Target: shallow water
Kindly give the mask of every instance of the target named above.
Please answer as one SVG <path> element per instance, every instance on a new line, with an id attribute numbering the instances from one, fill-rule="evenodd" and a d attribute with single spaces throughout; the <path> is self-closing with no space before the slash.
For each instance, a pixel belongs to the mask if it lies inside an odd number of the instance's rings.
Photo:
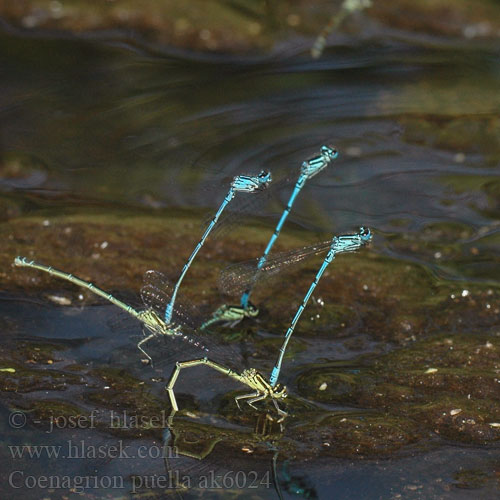
<path id="1" fill-rule="evenodd" d="M 191 478 L 193 488 L 182 496 L 265 498 L 471 498 L 496 498 L 499 485 L 499 321 L 498 232 L 500 137 L 500 70 L 498 43 L 434 37 L 381 28 L 363 39 L 340 37 L 318 61 L 309 58 L 310 41 L 298 37 L 261 56 L 202 55 L 147 45 L 134 38 L 84 38 L 28 33 L 4 26 L 0 39 L 0 180 L 2 289 L 0 304 L 3 335 L 1 366 L 17 372 L 2 372 L 2 493 L 27 497 L 77 495 L 81 485 L 52 490 L 23 483 L 26 476 L 100 477 L 97 486 L 82 487 L 88 498 L 161 495 L 173 486 L 157 481 L 173 470 Z M 178 398 L 182 410 L 164 431 L 170 406 L 163 388 L 172 368 L 142 366 L 137 348 L 141 327 L 110 328 L 116 312 L 113 306 L 95 306 L 92 297 L 63 282 L 10 266 L 16 254 L 32 256 L 128 296 L 137 291 L 143 271 L 157 267 L 174 277 L 199 237 L 206 214 L 213 213 L 226 190 L 228 177 L 269 168 L 275 179 L 296 177 L 299 165 L 326 143 L 335 145 L 341 153 L 332 166 L 308 183 L 294 207 L 279 244 L 284 250 L 368 225 L 374 233 L 373 243 L 355 256 L 338 257 L 314 295 L 326 302 L 310 304 L 295 334 L 281 374 L 292 395 L 285 404 L 292 417 L 263 431 L 257 412 L 238 412 L 233 400 L 240 387 L 199 370 L 183 373 Z M 255 207 L 259 225 L 248 230 L 241 226 L 208 243 L 186 281 L 186 292 L 206 312 L 220 303 L 215 284 L 221 266 L 259 255 L 290 192 L 282 191 L 275 200 Z M 234 329 L 235 345 L 243 340 L 255 352 L 251 366 L 269 372 L 285 329 L 321 260 L 256 295 L 265 307 L 258 322 L 247 322 Z M 14 458 L 8 445 L 67 445 L 83 441 L 88 453 L 83 459 Z M 168 447 L 171 434 L 181 457 L 166 462 L 157 456 L 114 458 L 108 448 L 121 441 L 135 451 L 141 446 L 151 454 Z M 161 422 L 111 429 L 112 415 L 162 416 Z M 221 489 L 199 484 L 213 470 L 228 480 Z M 187 458 L 189 445 L 208 449 L 215 444 L 202 460 Z M 19 428 L 8 417 L 17 409 L 27 418 Z M 78 429 L 73 429 L 66 417 L 85 415 Z M 99 445 L 107 447 L 102 457 L 89 455 Z M 98 410 L 98 424 L 88 429 L 92 412 Z M 256 488 L 248 487 L 254 477 L 267 479 Z M 123 486 L 106 484 L 109 477 L 123 479 Z M 56 415 L 61 428 L 53 428 Z"/>

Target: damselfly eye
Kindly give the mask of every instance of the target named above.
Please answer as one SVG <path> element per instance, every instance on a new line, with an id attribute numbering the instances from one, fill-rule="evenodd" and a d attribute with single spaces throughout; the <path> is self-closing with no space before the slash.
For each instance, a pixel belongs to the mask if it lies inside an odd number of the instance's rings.
<path id="1" fill-rule="evenodd" d="M 335 147 L 325 146 L 325 145 L 321 147 L 321 153 L 325 155 L 327 155 L 333 158 L 334 158 L 337 156 L 338 152 Z"/>
<path id="2" fill-rule="evenodd" d="M 265 171 L 261 171 L 259 175 L 258 176 L 259 178 L 264 179 L 269 176 L 269 172 Z"/>

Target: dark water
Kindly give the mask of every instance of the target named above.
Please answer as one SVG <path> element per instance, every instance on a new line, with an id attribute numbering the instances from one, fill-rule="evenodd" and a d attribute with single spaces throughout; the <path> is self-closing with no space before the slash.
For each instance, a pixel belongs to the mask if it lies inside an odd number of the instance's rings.
<path id="1" fill-rule="evenodd" d="M 317 152 L 321 144 L 334 144 L 341 153 L 336 163 L 308 184 L 290 217 L 305 235 L 310 228 L 325 233 L 349 232 L 366 223 L 375 233 L 369 253 L 380 262 L 382 282 L 398 272 L 401 264 L 418 268 L 421 281 L 400 280 L 393 292 L 399 299 L 384 304 L 387 317 L 426 319 L 426 326 L 419 329 L 418 319 L 409 334 L 422 340 L 443 333 L 491 335 L 491 343 L 498 343 L 498 209 L 500 196 L 500 67 L 498 44 L 424 37 L 402 33 L 378 33 L 365 40 L 347 40 L 329 48 L 320 60 L 311 60 L 306 42 L 293 43 L 266 55 L 249 57 L 196 55 L 179 51 L 153 50 L 131 39 L 64 39 L 5 31 L 0 35 L 0 202 L 10 224 L 25 217 L 78 213 L 90 206 L 104 215 L 116 209 L 154 215 L 159 210 L 202 208 L 213 212 L 224 193 L 225 179 L 242 172 L 272 171 L 276 179 L 292 175 L 303 160 Z M 196 419 L 191 444 L 202 437 L 218 441 L 214 452 L 201 461 L 162 458 L 13 459 L 5 445 L 2 453 L 4 494 L 40 498 L 40 491 L 15 479 L 19 489 L 9 487 L 9 474 L 123 477 L 124 488 L 102 485 L 83 488 L 90 498 L 128 496 L 134 488 L 161 497 L 164 488 L 137 479 L 187 471 L 195 486 L 203 474 L 243 470 L 246 487 L 200 489 L 205 497 L 226 497 L 238 489 L 243 498 L 495 498 L 498 493 L 498 439 L 466 442 L 433 434 L 433 423 L 416 431 L 401 448 L 356 453 L 356 445 L 338 455 L 326 450 L 323 419 L 342 411 L 348 416 L 370 414 L 374 406 L 340 398 L 330 403 L 301 389 L 299 375 L 333 368 L 347 373 L 363 372 L 362 354 L 382 355 L 402 344 L 393 329 L 396 322 L 369 324 L 367 307 L 360 296 L 350 308 L 363 318 L 351 323 L 350 338 L 362 346 L 345 343 L 345 337 L 298 338 L 301 349 L 289 367 L 285 382 L 310 405 L 306 413 L 269 433 L 253 433 L 253 419 L 231 417 L 231 398 L 206 387 L 196 375 L 184 375 L 182 390 L 187 405 L 195 399 L 203 409 Z M 84 440 L 88 446 L 116 444 L 122 438 L 132 450 L 161 448 L 168 442 L 165 432 L 114 433 L 104 424 L 97 430 L 48 429 L 30 417 L 21 431 L 7 424 L 9 414 L 14 408 L 32 408 L 34 403 L 46 399 L 73 404 L 89 412 L 100 407 L 102 422 L 111 412 L 136 411 L 141 405 L 116 396 L 107 401 L 103 366 L 118 370 L 114 376 L 140 379 L 169 410 L 163 384 L 139 364 L 135 347 L 140 331 L 118 334 L 107 326 L 113 307 L 57 307 L 44 295 L 5 292 L 1 301 L 4 353 L 33 344 L 51 344 L 52 368 L 68 374 L 68 360 L 73 362 L 75 379 L 60 382 L 63 386 L 51 391 L 54 381 L 34 380 L 32 390 L 6 393 L 2 409 L 4 444 L 59 444 Z M 455 325 L 453 310 L 411 310 L 408 305 L 443 292 L 473 290 L 482 310 L 491 312 L 487 319 L 472 311 Z M 317 420 L 318 434 L 307 443 L 305 425 Z M 182 432 L 188 424 L 180 417 L 170 432 Z M 260 339 L 273 338 L 266 325 L 259 325 Z M 15 254 L 4 251 L 5 276 Z M 261 207 L 261 214 L 276 216 L 277 206 Z M 273 457 L 281 493 L 276 493 L 273 478 Z M 92 399 L 85 391 L 104 393 L 103 399 Z M 271 480 L 248 488 L 249 479 Z M 66 489 L 48 492 L 57 499 Z M 266 371 L 272 361 L 259 358 Z M 255 453 L 240 451 L 250 445 Z"/>

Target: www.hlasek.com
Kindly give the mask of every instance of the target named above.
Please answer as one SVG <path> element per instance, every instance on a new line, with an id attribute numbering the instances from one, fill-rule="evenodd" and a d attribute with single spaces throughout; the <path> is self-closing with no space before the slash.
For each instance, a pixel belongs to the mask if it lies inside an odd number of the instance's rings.
<path id="1" fill-rule="evenodd" d="M 44 458 L 55 459 L 102 459 L 106 458 L 111 459 L 151 459 L 178 458 L 177 447 L 161 446 L 153 444 L 149 445 L 141 445 L 133 448 L 129 445 L 124 444 L 121 439 L 115 444 L 108 444 L 94 445 L 86 443 L 85 440 L 74 441 L 69 439 L 64 445 L 9 445 L 10 454 L 12 459 L 40 459 Z"/>
<path id="2" fill-rule="evenodd" d="M 159 489 L 205 489 L 209 490 L 222 489 L 250 489 L 269 488 L 273 486 L 269 471 L 261 475 L 254 471 L 228 471 L 222 475 L 211 471 L 194 479 L 186 475 L 182 475 L 177 471 L 163 475 L 131 476 L 131 486 L 127 485 L 123 477 L 118 475 L 110 476 L 101 476 L 39 475 L 27 474 L 21 470 L 14 470 L 9 475 L 8 481 L 11 488 L 16 489 L 36 489 L 67 490 L 77 493 L 82 493 L 87 490 L 131 489 L 132 493 L 148 490 Z"/>

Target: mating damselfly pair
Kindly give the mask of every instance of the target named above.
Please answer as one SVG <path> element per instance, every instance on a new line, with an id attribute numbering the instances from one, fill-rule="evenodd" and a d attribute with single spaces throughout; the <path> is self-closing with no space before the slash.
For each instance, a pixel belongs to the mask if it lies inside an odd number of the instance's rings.
<path id="1" fill-rule="evenodd" d="M 250 302 L 250 296 L 254 285 L 260 274 L 291 210 L 298 195 L 305 185 L 307 180 L 311 179 L 325 169 L 339 154 L 334 147 L 323 145 L 319 155 L 303 162 L 296 182 L 286 206 L 270 239 L 262 255 L 257 261 L 253 278 L 245 283 L 245 287 L 241 291 L 240 305 L 234 306 L 225 305 L 215 311 L 210 319 L 202 327 L 206 327 L 215 322 L 224 322 L 234 325 L 246 317 L 250 318 L 255 317 L 259 314 L 259 309 Z M 226 196 L 182 270 L 173 290 L 172 297 L 167 307 L 166 320 L 170 321 L 178 290 L 186 274 L 194 259 L 218 221 L 223 211 L 227 207 L 234 197 L 236 192 L 254 193 L 266 190 L 272 181 L 271 173 L 263 171 L 257 176 L 239 176 L 234 179 Z M 289 182 L 285 179 L 283 183 L 285 187 Z"/>
<path id="2" fill-rule="evenodd" d="M 183 361 L 178 361 L 166 387 L 174 410 L 179 410 L 174 392 L 174 387 L 181 370 L 192 366 L 205 365 L 238 381 L 250 388 L 253 392 L 235 397 L 239 407 L 239 401 L 245 399 L 250 406 L 263 399 L 270 398 L 281 416 L 287 414 L 278 405 L 277 400 L 287 398 L 287 388 L 278 383 L 281 367 L 286 348 L 298 321 L 325 270 L 338 254 L 355 251 L 370 241 L 371 234 L 368 228 L 360 228 L 359 234 L 336 236 L 332 239 L 329 251 L 301 303 L 287 331 L 276 362 L 268 379 L 254 368 L 249 368 L 241 372 L 212 359 L 211 360 L 212 342 L 208 333 L 195 332 L 190 327 L 175 320 L 167 321 L 166 316 L 171 297 L 161 286 L 161 282 L 166 283 L 166 278 L 156 270 L 146 272 L 141 293 L 145 308 L 141 310 L 136 309 L 94 285 L 68 273 L 21 257 L 16 257 L 14 264 L 20 267 L 28 267 L 40 270 L 86 288 L 124 310 L 143 324 L 148 333 L 138 344 L 138 348 L 150 359 L 149 354 L 143 349 L 143 345 L 152 338 L 162 336 L 176 342 L 182 341 L 198 349 L 204 357 Z M 227 365 L 234 364 L 234 359 L 227 359 Z"/>
<path id="3" fill-rule="evenodd" d="M 251 407 L 255 408 L 254 403 L 270 397 L 280 416 L 287 415 L 279 406 L 277 401 L 287 397 L 287 388 L 278 383 L 282 363 L 288 343 L 299 319 L 325 270 L 338 254 L 355 251 L 370 241 L 371 237 L 370 230 L 362 227 L 357 234 L 338 236 L 334 236 L 330 243 L 327 254 L 300 305 L 286 333 L 275 364 L 268 379 L 254 368 L 248 368 L 242 371 L 237 357 L 219 356 L 219 348 L 209 333 L 194 329 L 182 321 L 182 314 L 178 314 L 175 302 L 180 283 L 190 265 L 224 208 L 232 199 L 236 192 L 254 192 L 260 189 L 264 189 L 271 180 L 271 174 L 262 171 L 258 176 L 239 176 L 234 179 L 227 196 L 182 271 L 180 278 L 173 287 L 159 271 L 147 271 L 144 276 L 144 284 L 140 291 L 144 305 L 143 309 L 136 309 L 94 285 L 73 275 L 22 257 L 15 257 L 15 266 L 34 268 L 79 285 L 100 296 L 122 309 L 142 323 L 146 335 L 136 346 L 152 361 L 151 357 L 144 348 L 145 344 L 155 337 L 168 339 L 172 346 L 182 344 L 195 350 L 201 356 L 189 359 L 177 359 L 175 367 L 166 386 L 173 410 L 178 410 L 174 387 L 181 370 L 190 367 L 205 365 L 249 387 L 253 392 L 235 397 L 238 408 L 240 400 L 246 400 Z M 295 189 L 263 256 L 257 263 L 256 273 L 245 285 L 244 295 L 248 298 L 251 287 L 259 273 L 266 273 L 265 263 L 271 247 L 276 239 L 298 193 L 306 180 L 328 164 L 338 154 L 332 148 L 322 147 L 322 154 L 318 157 L 303 163 L 300 176 Z M 308 169 L 316 163 L 317 169 Z"/>

